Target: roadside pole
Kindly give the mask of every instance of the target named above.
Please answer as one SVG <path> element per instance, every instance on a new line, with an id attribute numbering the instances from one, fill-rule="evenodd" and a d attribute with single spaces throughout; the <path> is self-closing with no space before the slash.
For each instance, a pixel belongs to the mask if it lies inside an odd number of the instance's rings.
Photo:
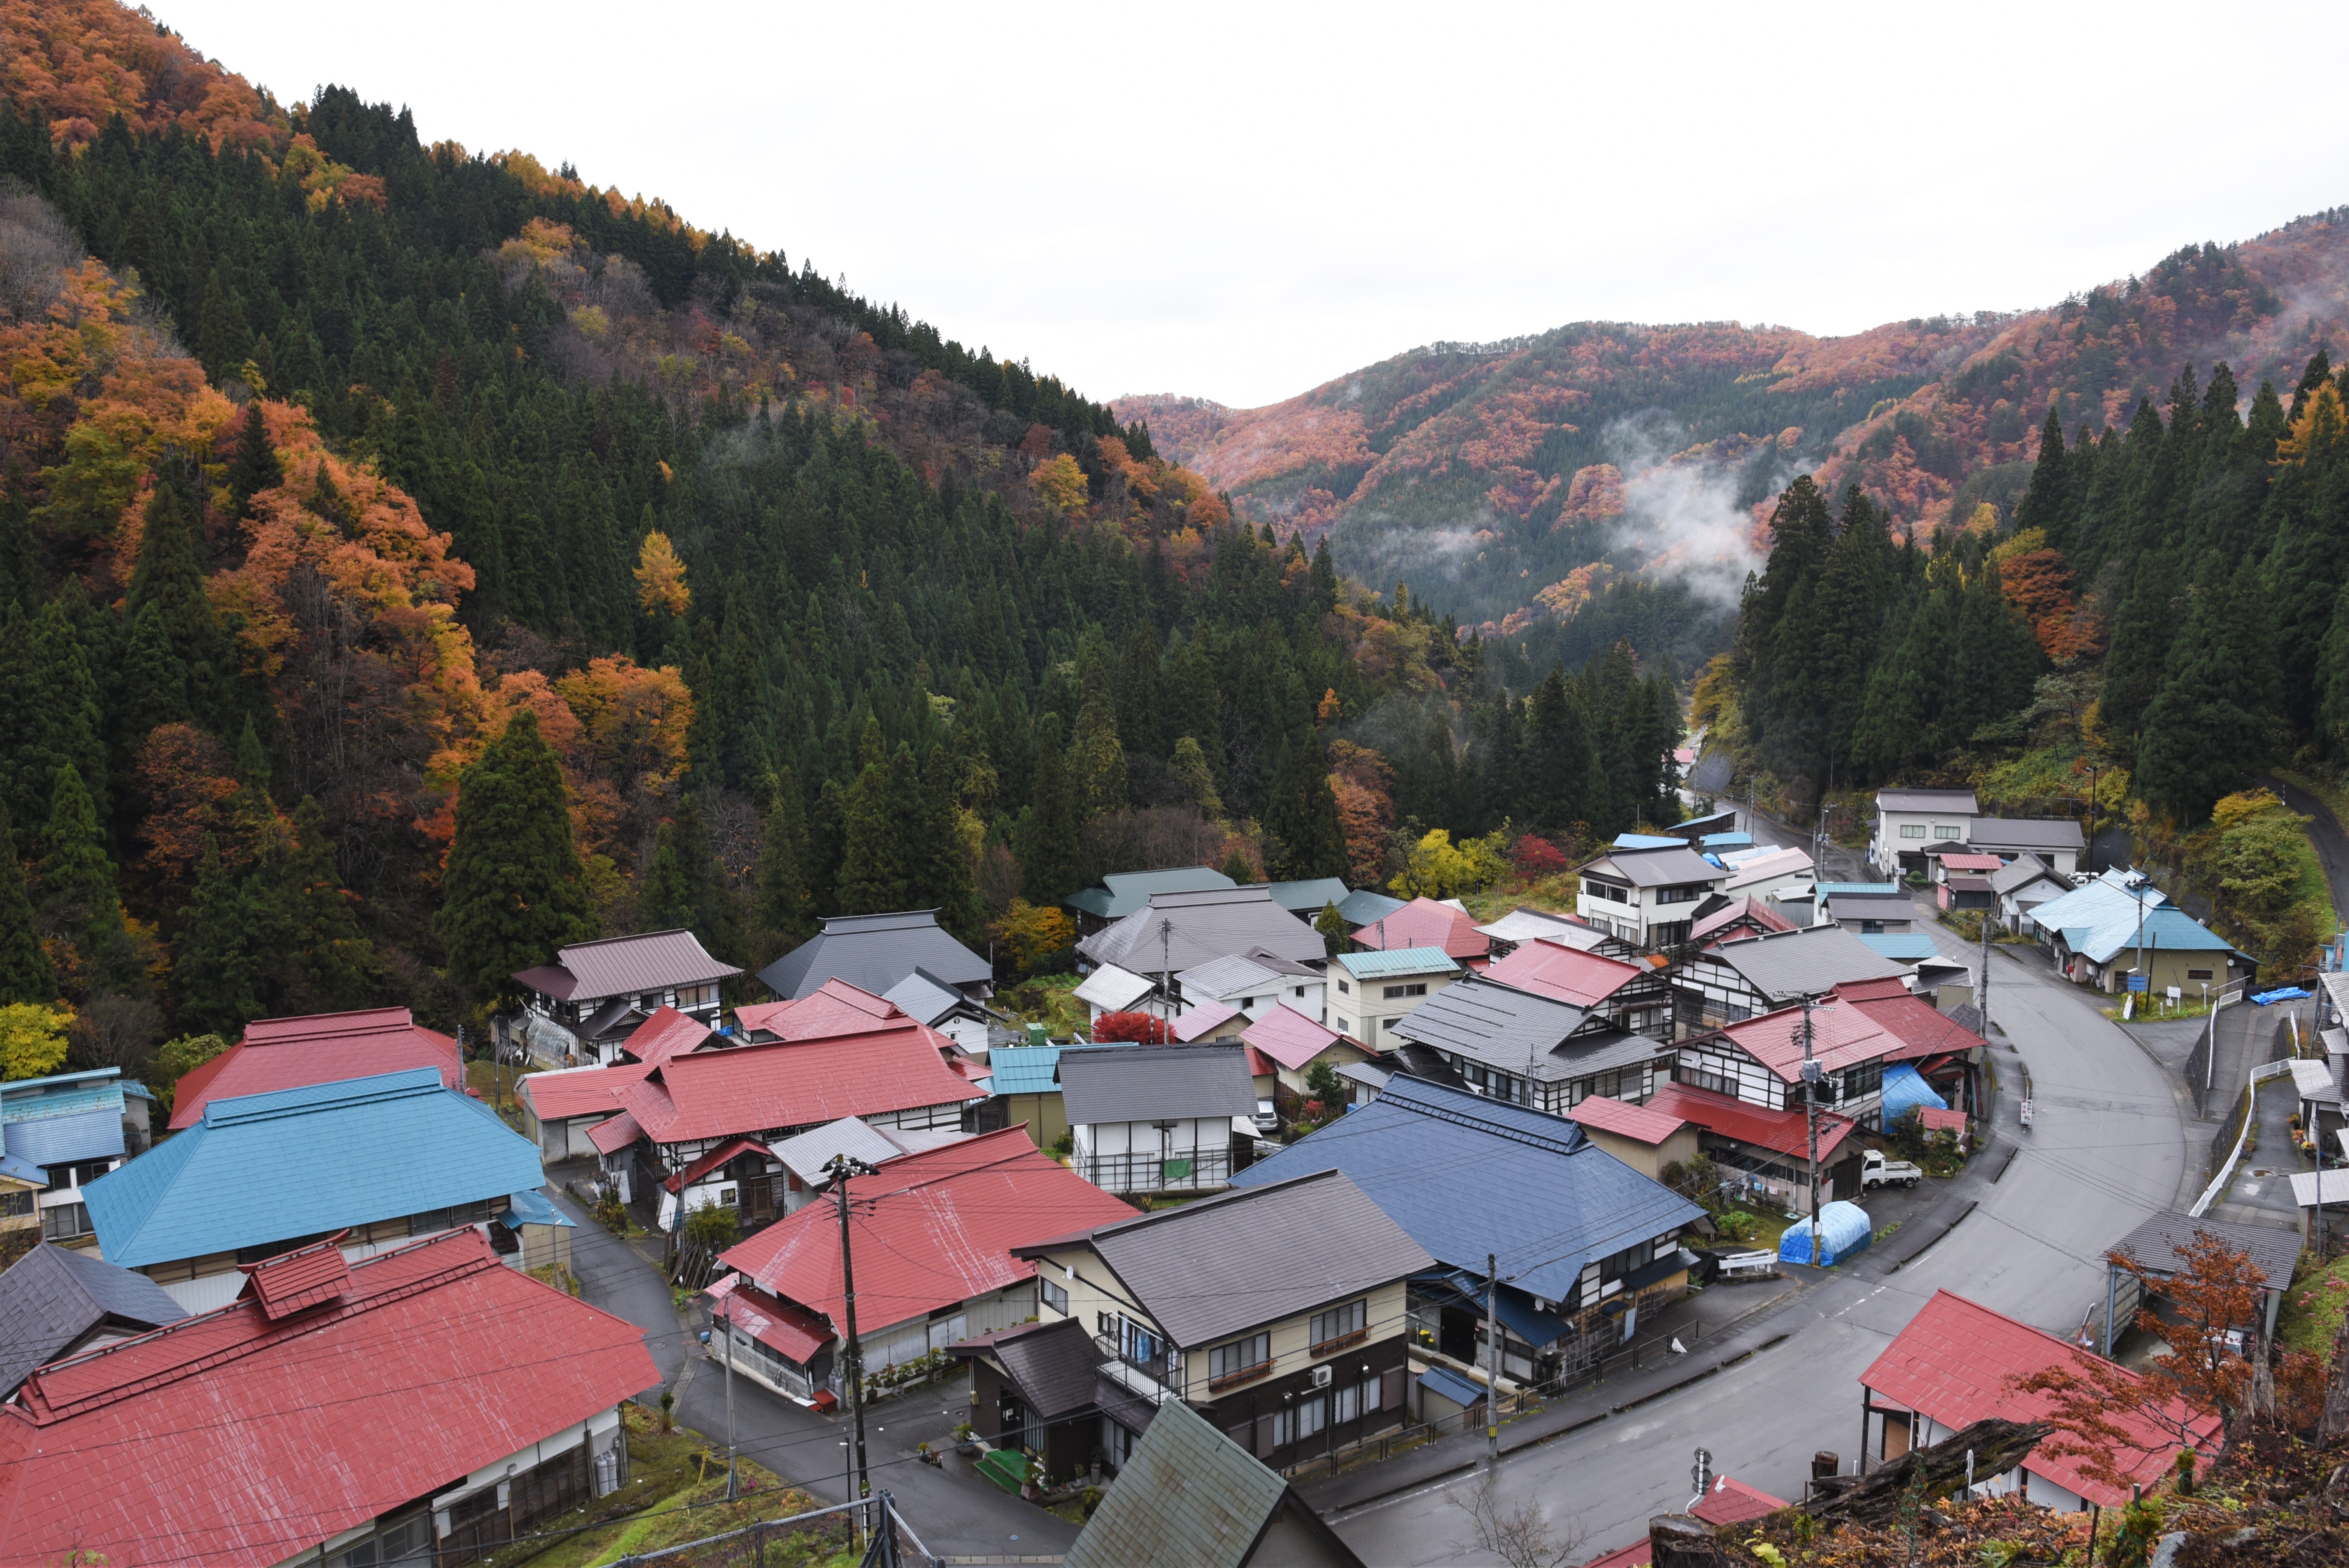
<path id="1" fill-rule="evenodd" d="M 862 1387 L 863 1363 L 856 1318 L 856 1294 L 854 1283 L 850 1225 L 849 1180 L 852 1175 L 875 1175 L 873 1166 L 843 1154 L 834 1156 L 826 1167 L 833 1174 L 841 1231 L 845 1342 L 844 1368 L 847 1378 L 854 1429 L 851 1469 L 854 1479 L 853 1501 L 870 1495 Z"/>
<path id="2" fill-rule="evenodd" d="M 1488 1384 L 1487 1388 L 1487 1463 L 1489 1468 L 1497 1469 L 1499 1455 L 1497 1434 L 1498 1423 L 1497 1407 L 1501 1363 L 1499 1331 L 1497 1317 L 1497 1254 L 1488 1254 L 1488 1280 L 1486 1321 Z"/>
<path id="3" fill-rule="evenodd" d="M 1808 1189 L 1813 1266 L 1821 1266 L 1820 1202 L 1819 1194 L 1817 1098 L 1826 1075 L 1814 1055 L 1813 1002 L 1807 996 L 1802 1001 L 1804 1060 L 1800 1076 L 1805 1084 L 1808 1144 Z"/>

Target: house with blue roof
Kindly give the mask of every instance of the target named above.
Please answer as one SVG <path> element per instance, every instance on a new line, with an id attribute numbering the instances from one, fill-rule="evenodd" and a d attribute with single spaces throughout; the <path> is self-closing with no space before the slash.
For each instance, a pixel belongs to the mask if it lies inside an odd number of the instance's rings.
<path id="1" fill-rule="evenodd" d="M 1524 1384 L 1568 1374 L 1634 1330 L 1640 1315 L 1683 1293 L 1694 1258 L 1679 1245 L 1682 1229 L 1704 1216 L 1703 1209 L 1597 1146 L 1574 1121 L 1397 1073 L 1378 1098 L 1232 1177 L 1235 1187 L 1250 1188 L 1332 1169 L 1341 1171 L 1438 1264 L 1409 1283 L 1414 1344 L 1457 1362 L 1484 1366 L 1487 1258 L 1498 1259 L 1495 1314 L 1503 1326 L 1503 1378 Z"/>
<path id="2" fill-rule="evenodd" d="M 2064 976 L 2105 992 L 2147 990 L 2158 996 L 2175 987 L 2185 997 L 2198 997 L 2254 974 L 2258 963 L 2168 899 L 2146 874 L 2126 867 L 2108 870 L 2085 885 L 2032 908 L 2022 919 Z"/>
<path id="3" fill-rule="evenodd" d="M 235 1300 L 253 1264 L 334 1235 L 352 1261 L 459 1226 L 486 1227 L 493 1249 L 520 1267 L 530 1227 L 568 1224 L 535 1190 L 544 1179 L 538 1149 L 480 1101 L 445 1086 L 437 1069 L 428 1067 L 208 1102 L 201 1121 L 80 1189 L 103 1258 L 149 1276 L 191 1313 L 210 1311 Z"/>
<path id="4" fill-rule="evenodd" d="M 141 1085 L 121 1079 L 119 1067 L 106 1068 L 0 1083 L 0 1229 L 27 1228 L 37 1222 L 43 1240 L 68 1246 L 88 1246 L 93 1239 L 82 1189 L 148 1146 L 153 1096 Z"/>

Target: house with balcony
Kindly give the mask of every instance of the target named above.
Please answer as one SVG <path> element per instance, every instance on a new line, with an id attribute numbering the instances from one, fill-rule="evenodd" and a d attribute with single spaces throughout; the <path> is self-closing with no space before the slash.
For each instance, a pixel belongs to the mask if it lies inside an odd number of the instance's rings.
<path id="1" fill-rule="evenodd" d="M 1914 975 L 1916 961 L 1882 955 L 1860 937 L 1828 920 L 1816 925 L 1715 942 L 1682 957 L 1672 966 L 1671 981 L 1675 992 L 1673 1037 L 1683 1038 L 1811 998 L 1822 997 L 1844 981 Z"/>
<path id="2" fill-rule="evenodd" d="M 2026 917 L 2040 906 L 2072 892 L 2074 884 L 2033 854 L 2023 854 L 1989 877 L 2000 925 L 2010 933 L 2027 936 Z"/>
<path id="3" fill-rule="evenodd" d="M 1586 922 L 1609 929 L 1638 951 L 1651 952 L 1677 947 L 1689 941 L 1696 907 L 1711 896 L 1722 892 L 1731 875 L 1725 867 L 1692 848 L 1677 846 L 1613 850 L 1580 867 L 1577 913 Z"/>
<path id="4" fill-rule="evenodd" d="M 1105 1191 L 1123 1194 L 1218 1191 L 1248 1159 L 1257 1130 L 1258 1096 L 1245 1045 L 1236 1040 L 1228 1044 L 1062 1048 L 1058 1064 L 1064 1110 L 1072 1139 L 1072 1169 Z"/>
<path id="5" fill-rule="evenodd" d="M 152 1096 L 143 1086 L 122 1080 L 119 1068 L 105 1068 L 0 1083 L 0 1190 L 12 1228 L 30 1229 L 36 1222 L 42 1241 L 85 1248 L 95 1241 L 86 1196 L 91 1184 L 147 1147 Z"/>
<path id="6" fill-rule="evenodd" d="M 1868 851 L 1869 863 L 1888 877 L 1897 879 L 1905 875 L 1922 874 L 1928 848 L 1965 842 L 1980 809 L 1974 794 L 1971 789 L 1889 788 L 1878 791 L 1875 800 L 1877 815 L 1872 827 Z"/>
<path id="7" fill-rule="evenodd" d="M 1392 1050 L 1398 1041 L 1393 1032 L 1402 1020 L 1467 971 L 1444 948 L 1432 946 L 1340 954 L 1330 961 L 1327 1023 L 1339 1033 L 1357 1039 L 1374 1051 Z"/>
<path id="8" fill-rule="evenodd" d="M 1722 1168 L 1733 1188 L 1733 1201 L 1746 1207 L 1766 1207 L 1790 1215 L 1809 1210 L 1809 1116 L 1802 1109 L 1772 1110 L 1731 1094 L 1677 1081 L 1660 1085 L 1645 1108 L 1697 1128 L 1699 1149 Z M 1817 1139 L 1821 1201 L 1858 1198 L 1861 1158 L 1858 1123 L 1841 1116 L 1825 1112 L 1818 1116 Z"/>
<path id="9" fill-rule="evenodd" d="M 1515 988 L 1480 976 L 1463 981 L 1404 1020 L 1395 1032 L 1401 1039 L 1437 1053 L 1444 1064 L 1470 1090 L 1557 1116 L 1593 1094 L 1640 1102 L 1667 1072 L 1671 1050 L 1661 1040 L 1617 1028 L 1604 1010 Z"/>
<path id="10" fill-rule="evenodd" d="M 495 1024 L 501 1046 L 522 1050 L 544 1065 L 554 1067 L 616 1064 L 631 1034 L 663 1007 L 671 1008 L 712 1029 L 719 1023 L 721 985 L 743 972 L 709 956 L 691 930 L 675 929 L 578 942 L 561 949 L 553 961 L 512 975 L 523 1004 L 518 1012 L 498 1015 Z"/>
<path id="11" fill-rule="evenodd" d="M 1094 1333 L 1104 1374 L 1146 1407 L 1181 1402 L 1274 1469 L 1339 1449 L 1404 1423 L 1409 1281 L 1434 1268 L 1434 1259 L 1342 1172 L 1330 1169 L 1237 1190 L 1014 1250 L 1037 1262 L 1042 1320 L 1072 1319 Z M 1112 1463 L 1123 1464 L 1140 1434 L 1112 1418 L 1102 1445 Z"/>

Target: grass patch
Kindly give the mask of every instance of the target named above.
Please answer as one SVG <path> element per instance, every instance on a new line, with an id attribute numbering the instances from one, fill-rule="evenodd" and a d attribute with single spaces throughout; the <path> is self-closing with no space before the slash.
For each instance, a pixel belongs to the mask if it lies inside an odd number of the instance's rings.
<path id="1" fill-rule="evenodd" d="M 2279 1313 L 2277 1335 L 2285 1347 L 2329 1358 L 2344 1314 L 2349 1308 L 2349 1256 L 2321 1269 L 2311 1266 L 2305 1259 Z"/>
<path id="2" fill-rule="evenodd" d="M 522 1109 L 517 1092 L 521 1072 L 512 1064 L 503 1065 L 485 1059 L 465 1063 L 466 1085 L 512 1125 L 519 1128 L 522 1118 Z"/>
<path id="3" fill-rule="evenodd" d="M 1071 995 L 1081 978 L 1072 973 L 1031 976 L 1015 985 L 998 991 L 996 1003 L 1016 1012 L 1024 1022 L 1045 1024 L 1051 1038 L 1063 1040 L 1085 1028 L 1091 1019 L 1088 1008 Z"/>
<path id="4" fill-rule="evenodd" d="M 781 1519 L 821 1506 L 819 1501 L 782 1482 L 774 1473 L 746 1459 L 740 1465 L 741 1498 L 726 1503 L 724 1447 L 686 1428 L 659 1434 L 657 1413 L 628 1403 L 621 1407 L 627 1426 L 631 1479 L 619 1491 L 543 1526 L 547 1531 L 592 1526 L 534 1548 L 528 1541 L 500 1550 L 483 1562 L 543 1568 L 588 1568 L 769 1520 Z M 829 1516 L 799 1534 L 769 1540 L 766 1561 L 776 1568 L 825 1568 L 856 1562 L 846 1523 Z M 665 1560 L 665 1568 L 683 1568 L 702 1559 L 698 1555 Z M 726 1544 L 708 1554 L 712 1564 L 724 1559 Z"/>

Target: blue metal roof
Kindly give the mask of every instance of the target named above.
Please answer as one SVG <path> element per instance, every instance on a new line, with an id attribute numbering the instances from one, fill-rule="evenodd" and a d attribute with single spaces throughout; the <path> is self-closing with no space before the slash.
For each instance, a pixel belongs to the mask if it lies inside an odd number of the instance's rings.
<path id="1" fill-rule="evenodd" d="M 1233 1177 L 1235 1187 L 1255 1186 L 1330 1169 L 1341 1170 L 1430 1254 L 1449 1266 L 1481 1276 L 1489 1254 L 1498 1254 L 1501 1273 L 1526 1293 L 1555 1302 L 1571 1299 L 1582 1267 L 1647 1239 L 1667 1233 L 1703 1215 L 1703 1210 L 1592 1145 L 1571 1121 L 1397 1074 L 1379 1098 Z"/>
<path id="2" fill-rule="evenodd" d="M 1311 921 L 1325 905 L 1335 904 L 1340 907 L 1352 894 L 1342 879 L 1335 877 L 1319 878 L 1270 883 L 1268 888 L 1275 902 Z"/>
<path id="3" fill-rule="evenodd" d="M 1433 1366 L 1419 1375 L 1419 1381 L 1423 1388 L 1464 1407 L 1475 1404 L 1485 1397 L 1485 1387 L 1443 1367 Z"/>
<path id="4" fill-rule="evenodd" d="M 8 1154 L 42 1166 L 121 1156 L 126 1150 L 119 1105 L 114 1109 L 98 1109 L 28 1121 L 12 1121 L 0 1129 Z"/>
<path id="5" fill-rule="evenodd" d="M 103 1257 L 121 1266 L 134 1267 L 224 1251 L 494 1198 L 539 1186 L 544 1179 L 536 1145 L 509 1128 L 488 1106 L 442 1085 L 437 1069 L 419 1069 L 209 1102 L 200 1122 L 83 1189 Z"/>
<path id="6" fill-rule="evenodd" d="M 78 1115 L 105 1108 L 120 1116 L 124 1093 L 115 1067 L 97 1071 L 0 1084 L 0 1124 L 17 1124 L 45 1118 Z"/>
<path id="7" fill-rule="evenodd" d="M 575 1228 L 575 1222 L 559 1209 L 546 1194 L 536 1189 L 526 1189 L 510 1195 L 510 1208 L 500 1219 L 509 1229 L 517 1229 L 525 1224 L 538 1224 Z"/>
<path id="8" fill-rule="evenodd" d="M 1106 875 L 1099 887 L 1085 888 L 1069 896 L 1062 902 L 1105 919 L 1120 919 L 1147 906 L 1153 894 L 1223 889 L 1237 886 L 1229 877 L 1211 867 L 1196 866 Z"/>
<path id="9" fill-rule="evenodd" d="M 1901 962 L 1915 962 L 1937 957 L 1939 950 L 1930 935 L 1920 932 L 1898 933 L 1859 934 L 1858 940 L 1883 957 Z"/>
<path id="10" fill-rule="evenodd" d="M 1419 947 L 1382 951 L 1371 951 L 1340 954 L 1334 961 L 1356 979 L 1369 979 L 1402 974 L 1416 974 L 1456 971 L 1459 966 L 1441 947 Z"/>
<path id="11" fill-rule="evenodd" d="M 988 1052 L 988 1064 L 991 1074 L 991 1092 L 996 1095 L 1050 1093 L 1061 1092 L 1057 1071 L 1061 1047 L 1057 1045 L 1034 1046 L 996 1046 Z"/>
<path id="12" fill-rule="evenodd" d="M 1349 927 L 1357 928 L 1371 924 L 1404 908 L 1407 901 L 1368 888 L 1355 890 L 1339 904 L 1340 916 Z"/>
<path id="13" fill-rule="evenodd" d="M 1618 835 L 1609 847 L 1631 848 L 1671 847 L 1683 846 L 1687 841 L 1680 837 L 1666 836 L 1645 835 L 1629 832 Z"/>
<path id="14" fill-rule="evenodd" d="M 2026 917 L 2042 930 L 2060 931 L 2068 948 L 2096 963 L 2107 963 L 2123 951 L 2141 945 L 2147 950 L 2239 951 L 2173 904 L 2147 882 L 2132 888 L 2125 879 L 2130 874 L 2116 868 L 2084 886 L 2031 909 Z"/>

